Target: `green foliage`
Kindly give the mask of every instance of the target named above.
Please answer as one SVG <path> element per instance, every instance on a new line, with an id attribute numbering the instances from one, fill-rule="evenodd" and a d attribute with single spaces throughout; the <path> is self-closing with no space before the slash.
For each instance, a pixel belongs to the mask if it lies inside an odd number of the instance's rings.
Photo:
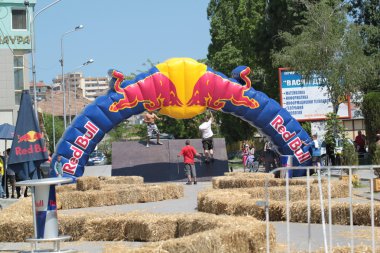
<path id="1" fill-rule="evenodd" d="M 355 149 L 354 145 L 353 145 L 349 142 L 346 139 L 343 143 L 343 148 L 342 161 L 342 165 L 349 165 L 347 166 L 353 165 L 357 165 L 359 164 L 358 155 Z"/>
<path id="2" fill-rule="evenodd" d="M 372 60 L 364 54 L 364 44 L 359 34 L 360 28 L 355 24 L 348 23 L 347 16 L 347 9 L 345 3 L 339 0 L 321 0 L 314 4 L 308 3 L 306 6 L 308 11 L 305 14 L 305 24 L 298 26 L 302 33 L 294 35 L 288 32 L 281 33 L 280 36 L 287 44 L 280 52 L 273 54 L 274 64 L 278 66 L 286 66 L 295 70 L 301 74 L 307 79 L 313 78 L 316 75 L 320 76 L 322 80 L 321 86 L 325 86 L 332 103 L 335 114 L 339 105 L 344 97 L 358 90 L 360 85 L 367 79 L 367 76 L 373 76 L 375 73 L 372 66 Z"/>
<path id="3" fill-rule="evenodd" d="M 380 12 L 379 10 L 380 6 L 380 2 L 376 0 L 351 0 L 350 3 L 350 13 L 353 17 L 356 23 L 360 25 L 361 31 L 361 35 L 365 43 L 364 49 L 365 53 L 373 59 L 372 67 L 377 72 L 380 68 Z M 369 78 L 364 85 L 362 89 L 364 93 L 373 90 L 380 90 L 380 75 L 375 75 L 374 78 Z"/>
<path id="4" fill-rule="evenodd" d="M 370 92 L 364 96 L 361 108 L 364 116 L 365 120 L 366 135 L 369 143 L 369 151 L 371 155 L 373 155 L 375 151 L 376 147 L 375 140 L 376 142 L 376 135 L 380 129 L 380 119 L 379 115 L 380 109 L 380 92 Z"/>
<path id="5" fill-rule="evenodd" d="M 376 165 L 380 165 L 380 145 L 376 145 L 375 148 L 375 150 L 372 157 L 372 164 Z M 375 175 L 379 178 L 380 178 L 380 168 L 375 168 L 374 171 Z"/>
<path id="6" fill-rule="evenodd" d="M 254 133 L 257 131 L 250 124 L 240 119 L 235 116 L 228 114 L 218 113 L 217 119 L 218 117 L 218 120 L 219 118 L 221 135 L 224 136 L 227 143 L 232 143 L 238 140 L 244 140 L 253 139 Z"/>
<path id="7" fill-rule="evenodd" d="M 53 131 L 53 119 L 52 115 L 48 114 L 43 114 L 44 125 L 49 139 L 48 148 L 49 151 L 54 152 L 54 148 Z M 62 136 L 64 132 L 65 131 L 64 126 L 63 118 L 55 116 L 54 119 L 55 138 L 56 144 Z"/>
<path id="8" fill-rule="evenodd" d="M 107 159 L 107 164 L 111 164 L 112 162 L 112 142 L 119 141 L 123 140 L 135 135 L 137 131 L 134 126 L 129 125 L 129 124 L 128 120 L 125 120 L 113 128 L 99 144 L 98 146 L 98 150 L 102 151 L 105 155 Z"/>
<path id="9" fill-rule="evenodd" d="M 312 135 L 311 130 L 311 122 L 301 122 L 301 126 L 310 136 Z"/>
<path id="10" fill-rule="evenodd" d="M 344 128 L 342 122 L 335 113 L 329 113 L 325 116 L 327 117 L 326 124 L 325 140 L 326 146 L 332 150 L 334 150 L 336 146 L 336 139 L 345 139 L 345 137 L 344 132 L 345 134 Z"/>

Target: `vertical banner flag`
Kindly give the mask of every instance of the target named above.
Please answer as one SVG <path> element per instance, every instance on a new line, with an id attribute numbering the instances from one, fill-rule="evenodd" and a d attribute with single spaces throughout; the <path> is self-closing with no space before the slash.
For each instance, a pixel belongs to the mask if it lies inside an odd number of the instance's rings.
<path id="1" fill-rule="evenodd" d="M 30 95 L 28 90 L 24 90 L 22 93 L 21 100 L 20 109 L 18 113 L 17 122 L 16 126 L 8 164 L 15 164 L 34 161 L 37 165 L 48 159 L 48 155 L 45 140 L 43 134 L 40 129 L 36 116 L 35 112 L 33 108 Z"/>

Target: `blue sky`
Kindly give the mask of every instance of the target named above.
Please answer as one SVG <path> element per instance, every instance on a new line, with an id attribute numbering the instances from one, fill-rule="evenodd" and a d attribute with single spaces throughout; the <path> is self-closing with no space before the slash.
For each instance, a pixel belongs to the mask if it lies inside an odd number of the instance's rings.
<path id="1" fill-rule="evenodd" d="M 93 63 L 81 69 L 85 76 L 106 76 L 109 68 L 116 68 L 126 74 L 149 68 L 142 65 L 149 59 L 155 63 L 174 57 L 188 57 L 196 59 L 206 58 L 208 47 L 210 43 L 209 24 L 207 17 L 207 9 L 208 1 L 204 0 L 114 0 L 110 1 L 90 0 L 63 0 L 39 14 L 35 20 L 36 48 L 36 71 L 37 81 L 42 80 L 46 83 L 50 84 L 55 76 L 61 74 L 61 67 L 59 61 L 61 53 L 60 46 L 62 34 L 81 24 L 85 25 L 84 29 L 71 33 L 64 37 L 64 73 L 71 72 L 90 58 L 95 59 Z M 38 0 L 35 8 L 36 12 L 50 3 L 54 0 Z"/>

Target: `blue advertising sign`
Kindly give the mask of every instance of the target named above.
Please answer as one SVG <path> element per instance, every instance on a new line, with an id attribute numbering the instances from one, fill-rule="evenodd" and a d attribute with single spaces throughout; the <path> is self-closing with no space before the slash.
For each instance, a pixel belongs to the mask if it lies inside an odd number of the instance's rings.
<path id="1" fill-rule="evenodd" d="M 309 121 L 326 119 L 326 114 L 333 111 L 333 106 L 329 97 L 327 90 L 324 86 L 325 80 L 321 77 L 316 75 L 307 80 L 295 71 L 291 71 L 287 69 L 281 68 L 279 69 L 280 91 L 280 104 L 285 109 L 295 118 L 300 121 Z M 340 118 L 350 118 L 350 101 L 349 98 L 339 105 L 338 114 Z"/>

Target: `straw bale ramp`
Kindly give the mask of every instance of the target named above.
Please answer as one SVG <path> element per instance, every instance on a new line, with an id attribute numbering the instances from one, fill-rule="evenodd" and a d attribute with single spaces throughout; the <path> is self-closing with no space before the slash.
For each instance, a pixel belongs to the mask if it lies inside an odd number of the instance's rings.
<path id="1" fill-rule="evenodd" d="M 74 214 L 60 214 L 59 234 L 70 234 L 75 241 L 134 241 L 153 242 L 146 246 L 136 249 L 128 249 L 119 245 L 109 245 L 105 252 L 136 252 L 147 252 L 161 250 L 161 252 L 266 252 L 266 226 L 264 222 L 259 221 L 252 217 L 219 216 L 205 213 L 185 214 L 173 214 L 169 215 L 134 212 L 124 214 L 98 214 L 90 213 Z M 5 210 L 5 214 L 10 220 L 1 220 L 0 224 L 3 229 L 0 235 L 0 241 L 20 242 L 33 236 L 33 227 L 30 206 L 26 205 L 31 199 L 22 200 L 25 213 L 13 219 L 11 212 L 17 211 L 21 204 L 16 204 Z M 272 248 L 276 245 L 275 232 L 271 225 L 270 230 L 270 247 Z"/>
<path id="2" fill-rule="evenodd" d="M 268 173 L 255 173 L 233 172 L 226 172 L 225 176 L 213 177 L 212 182 L 213 188 L 217 189 L 238 188 L 264 187 L 267 182 L 269 186 L 286 186 L 286 180 L 284 179 L 274 178 L 274 174 Z M 294 178 L 289 181 L 289 185 L 306 185 L 307 181 L 304 179 L 300 179 Z M 310 181 L 313 185 L 318 183 L 317 179 L 312 179 Z M 323 183 L 326 180 L 322 180 Z"/>
<path id="3" fill-rule="evenodd" d="M 170 199 L 177 199 L 184 196 L 184 192 L 183 185 L 173 183 L 151 184 L 143 184 L 143 178 L 135 176 L 127 177 L 120 176 L 118 177 L 82 177 L 77 179 L 77 185 L 73 184 L 57 187 L 57 205 L 58 209 L 68 209 L 107 206 L 136 203 L 155 202 Z"/>
<path id="4" fill-rule="evenodd" d="M 161 182 L 168 181 L 187 180 L 184 171 L 183 157 L 177 158 L 177 154 L 185 144 L 185 140 L 162 140 L 163 145 L 157 145 L 152 143 L 149 148 L 145 148 L 145 142 L 132 141 L 118 142 L 113 142 L 112 149 L 112 176 L 130 176 L 134 175 L 143 177 L 145 182 Z M 215 176 L 220 176 L 228 171 L 228 162 L 224 138 L 214 138 L 214 156 L 215 160 L 211 165 L 197 160 L 195 164 L 198 180 L 202 182 L 202 178 L 208 179 Z M 191 139 L 191 144 L 199 153 L 203 153 L 201 139 Z M 127 152 L 132 150 L 134 152 Z"/>
<path id="5" fill-rule="evenodd" d="M 286 221 L 286 192 L 284 179 L 277 179 L 269 177 L 262 173 L 237 173 L 226 176 L 213 178 L 213 189 L 204 191 L 198 194 L 198 211 L 217 214 L 252 216 L 260 220 L 265 220 L 265 209 L 262 204 L 266 198 L 265 183 L 269 185 L 268 191 L 269 201 L 269 216 L 271 221 Z M 289 182 L 290 212 L 290 222 L 307 223 L 307 194 L 306 179 L 291 179 Z M 350 220 L 349 211 L 350 207 L 348 201 L 342 201 L 342 198 L 348 198 L 348 185 L 346 181 L 331 180 L 332 216 L 332 220 L 333 224 L 346 225 L 350 225 Z M 321 223 L 321 215 L 319 187 L 316 179 L 310 179 L 311 219 L 311 223 Z M 354 225 L 371 225 L 370 210 L 370 203 L 353 203 L 353 219 Z M 322 180 L 322 190 L 324 202 L 324 211 L 326 219 L 328 219 L 328 187 L 326 182 Z M 375 226 L 380 226 L 380 204 L 375 204 Z"/>

